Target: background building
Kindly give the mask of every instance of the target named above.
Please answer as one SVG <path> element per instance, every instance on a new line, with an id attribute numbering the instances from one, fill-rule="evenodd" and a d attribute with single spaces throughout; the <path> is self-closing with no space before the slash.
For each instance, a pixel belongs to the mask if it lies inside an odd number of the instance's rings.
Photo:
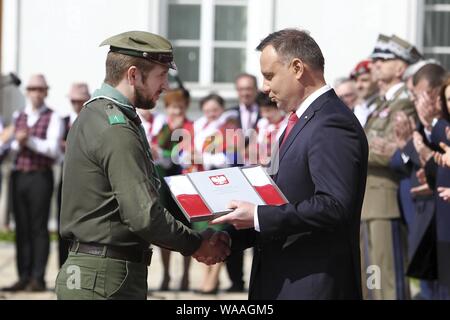
<path id="1" fill-rule="evenodd" d="M 165 35 L 174 42 L 176 60 L 181 78 L 193 92 L 194 99 L 202 96 L 213 90 L 230 100 L 236 98 L 232 82 L 237 73 L 244 71 L 259 75 L 259 55 L 254 49 L 261 39 L 270 32 L 287 27 L 295 27 L 309 30 L 322 48 L 326 61 L 326 79 L 330 83 L 339 76 L 347 75 L 355 63 L 369 54 L 379 33 L 396 34 L 416 44 L 428 56 L 437 58 L 450 68 L 450 39 L 447 35 L 450 25 L 450 0 L 338 0 L 154 0 L 0 0 L 0 22 L 1 73 L 15 72 L 25 81 L 32 73 L 41 72 L 46 75 L 51 87 L 48 102 L 58 111 L 64 114 L 70 110 L 66 94 L 72 81 L 87 81 L 92 89 L 98 87 L 104 74 L 103 66 L 107 48 L 98 48 L 98 44 L 106 37 L 128 30 L 145 30 Z"/>

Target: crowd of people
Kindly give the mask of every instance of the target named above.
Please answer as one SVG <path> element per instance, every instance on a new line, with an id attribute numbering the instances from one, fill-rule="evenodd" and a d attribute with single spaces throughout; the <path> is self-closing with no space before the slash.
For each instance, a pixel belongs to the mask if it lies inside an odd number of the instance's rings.
<path id="1" fill-rule="evenodd" d="M 339 78 L 334 85 L 335 92 L 354 114 L 365 131 L 369 145 L 369 159 L 364 204 L 362 209 L 360 238 L 363 294 L 366 299 L 410 299 L 410 278 L 420 279 L 420 293 L 413 298 L 430 299 L 449 299 L 450 272 L 450 78 L 446 69 L 437 61 L 424 59 L 415 47 L 397 36 L 380 35 L 371 55 L 357 64 L 347 77 Z M 163 96 L 164 112 L 137 109 L 146 134 L 162 186 L 160 192 L 160 201 L 176 219 L 197 230 L 203 230 L 211 226 L 206 223 L 189 223 L 178 207 L 173 205 L 170 192 L 163 182 L 163 177 L 191 172 L 257 164 L 268 165 L 289 120 L 269 95 L 259 91 L 255 75 L 244 73 L 234 79 L 239 105 L 227 109 L 223 98 L 214 92 L 200 99 L 199 105 L 202 115 L 199 119 L 188 119 L 187 112 L 192 104 L 189 91 L 185 87 L 171 88 Z M 13 123 L 2 130 L 0 137 L 2 156 L 12 152 L 14 160 L 10 188 L 12 208 L 15 225 L 16 258 L 19 280 L 4 291 L 46 291 L 45 273 L 49 252 L 49 215 L 54 186 L 53 165 L 63 165 L 67 134 L 91 96 L 86 83 L 74 83 L 68 96 L 73 107 L 69 116 L 61 119 L 45 102 L 49 88 L 44 75 L 32 75 L 26 86 L 27 106 L 13 116 Z M 204 279 L 198 287 L 189 282 L 190 257 L 184 257 L 182 280 L 176 287 L 182 291 L 195 289 L 201 294 L 217 294 L 219 286 L 219 275 L 225 264 L 231 283 L 228 292 L 241 292 L 245 290 L 242 252 L 233 251 L 224 263 L 204 266 Z M 164 272 L 160 290 L 174 288 L 169 270 L 171 250 L 160 248 Z M 70 243 L 59 237 L 60 266 L 67 259 Z M 59 209 L 61 205 L 61 185 L 58 196 Z M 214 229 L 223 230 L 223 225 L 215 225 Z"/>

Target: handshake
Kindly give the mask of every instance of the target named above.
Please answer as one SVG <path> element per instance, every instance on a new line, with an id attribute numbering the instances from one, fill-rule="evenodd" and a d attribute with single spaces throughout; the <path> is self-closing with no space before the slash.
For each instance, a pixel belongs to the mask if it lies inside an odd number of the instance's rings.
<path id="1" fill-rule="evenodd" d="M 231 252 L 230 248 L 231 244 L 231 240 L 227 232 L 221 231 L 215 231 L 211 229 L 207 229 L 201 233 L 203 239 L 201 244 L 197 251 L 191 256 L 198 261 L 207 265 L 212 265 L 217 263 L 222 262 L 229 256 Z"/>

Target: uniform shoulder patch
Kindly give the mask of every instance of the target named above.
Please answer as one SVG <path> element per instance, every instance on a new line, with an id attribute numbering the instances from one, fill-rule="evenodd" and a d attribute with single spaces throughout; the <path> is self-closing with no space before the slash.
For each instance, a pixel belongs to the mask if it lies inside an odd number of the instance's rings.
<path id="1" fill-rule="evenodd" d="M 108 119 L 110 125 L 120 124 L 124 124 L 126 123 L 126 119 L 124 115 L 120 110 L 113 106 L 114 105 L 109 104 L 105 109 Z"/>

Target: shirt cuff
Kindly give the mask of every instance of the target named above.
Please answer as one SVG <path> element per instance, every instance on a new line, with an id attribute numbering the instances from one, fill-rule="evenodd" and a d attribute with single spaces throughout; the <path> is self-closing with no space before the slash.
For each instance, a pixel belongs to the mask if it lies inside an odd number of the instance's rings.
<path id="1" fill-rule="evenodd" d="M 439 119 L 438 118 L 434 118 L 432 121 L 431 126 L 434 127 L 438 121 Z"/>
<path id="2" fill-rule="evenodd" d="M 259 206 L 255 205 L 254 214 L 254 227 L 257 232 L 260 232 L 260 229 L 258 217 L 258 207 Z"/>
<path id="3" fill-rule="evenodd" d="M 401 156 L 402 160 L 404 164 L 408 163 L 408 162 L 410 159 L 410 157 L 404 153 L 402 151 Z"/>

